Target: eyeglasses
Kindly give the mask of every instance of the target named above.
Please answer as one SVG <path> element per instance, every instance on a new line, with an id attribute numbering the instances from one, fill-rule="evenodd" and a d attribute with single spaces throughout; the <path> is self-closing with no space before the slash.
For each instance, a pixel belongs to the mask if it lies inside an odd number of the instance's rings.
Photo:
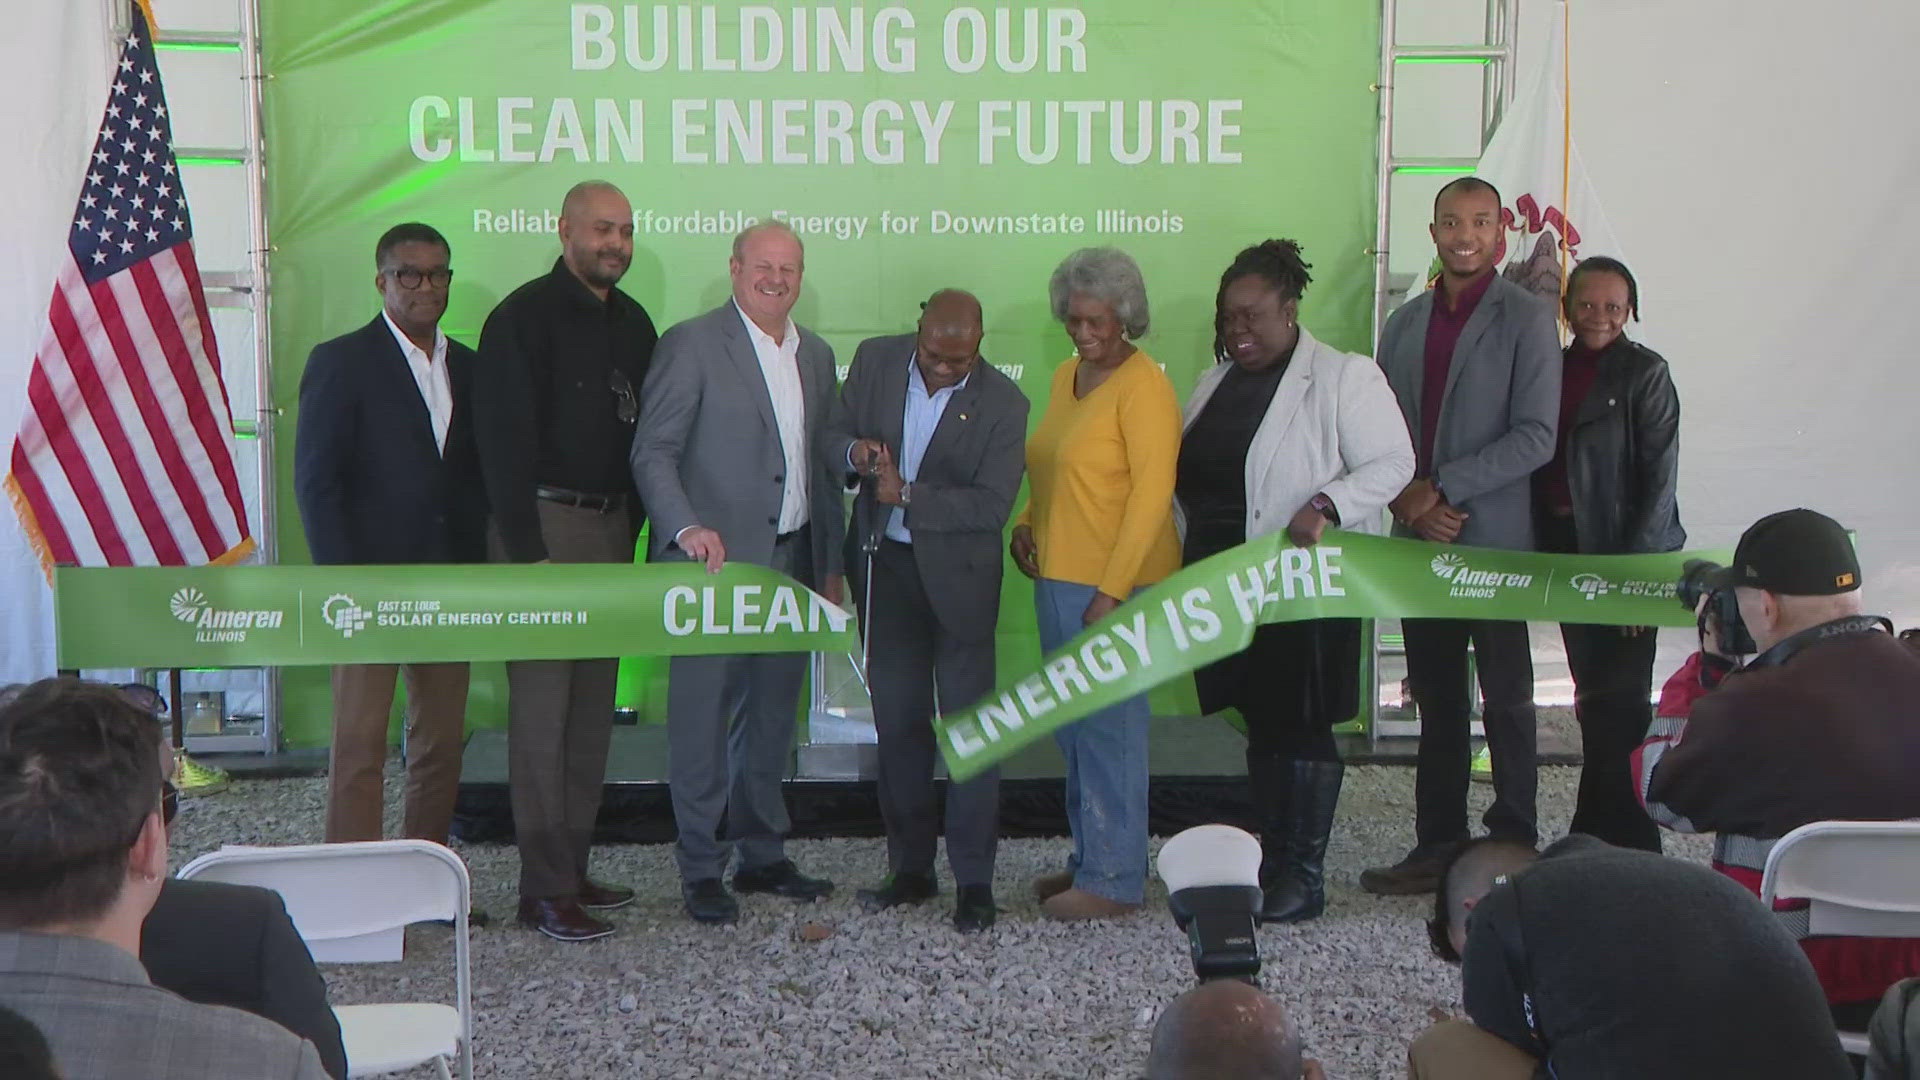
<path id="1" fill-rule="evenodd" d="M 445 268 L 425 271 L 408 268 L 386 271 L 401 286 L 408 289 L 417 289 L 425 282 L 430 282 L 435 288 L 447 288 L 453 278 L 453 270 Z"/>
<path id="2" fill-rule="evenodd" d="M 630 424 L 637 422 L 638 402 L 634 389 L 630 381 L 624 373 L 615 367 L 609 371 L 609 385 L 616 399 L 616 409 L 619 421 Z"/>

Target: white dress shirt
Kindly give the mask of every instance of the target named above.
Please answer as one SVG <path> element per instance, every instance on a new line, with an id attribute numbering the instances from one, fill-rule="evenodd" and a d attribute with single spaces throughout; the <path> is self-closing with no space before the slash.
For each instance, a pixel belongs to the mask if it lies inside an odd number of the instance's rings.
<path id="1" fill-rule="evenodd" d="M 776 342 L 741 311 L 736 307 L 745 326 L 761 369 L 772 404 L 784 457 L 784 484 L 777 528 L 778 534 L 787 534 L 805 526 L 809 520 L 809 459 L 807 455 L 805 402 L 798 364 L 799 337 L 794 323 L 789 318 L 780 342 Z"/>
<path id="2" fill-rule="evenodd" d="M 382 316 L 403 353 L 421 397 L 429 412 L 436 446 L 443 454 L 451 417 L 452 403 L 450 380 L 446 366 L 448 346 L 446 335 L 436 327 L 433 354 L 429 355 L 412 342 L 383 309 Z"/>

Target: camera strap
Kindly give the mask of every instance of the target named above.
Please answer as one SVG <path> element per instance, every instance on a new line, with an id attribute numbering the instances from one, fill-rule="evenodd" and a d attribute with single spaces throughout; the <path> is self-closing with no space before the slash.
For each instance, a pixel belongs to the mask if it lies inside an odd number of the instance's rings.
<path id="1" fill-rule="evenodd" d="M 1886 617 L 1861 615 L 1845 617 L 1812 627 L 1791 635 L 1750 659 L 1740 670 L 1751 670 L 1782 665 L 1801 651 L 1814 644 L 1875 633 L 1893 634 L 1893 624 Z"/>

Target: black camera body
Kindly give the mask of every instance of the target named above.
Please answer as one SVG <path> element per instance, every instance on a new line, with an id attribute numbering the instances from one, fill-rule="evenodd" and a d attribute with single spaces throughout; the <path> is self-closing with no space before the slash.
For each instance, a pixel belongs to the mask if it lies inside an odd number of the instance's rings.
<path id="1" fill-rule="evenodd" d="M 1256 916 L 1262 905 L 1262 890 L 1256 885 L 1212 885 L 1183 889 L 1170 894 L 1169 905 L 1177 926 L 1187 933 L 1194 970 L 1200 982 L 1218 978 L 1240 978 L 1252 982 L 1259 973 L 1261 962 L 1255 934 Z"/>
<path id="2" fill-rule="evenodd" d="M 1704 635 L 1709 615 L 1717 625 L 1720 645 L 1725 652 L 1740 656 L 1751 655 L 1759 650 L 1743 621 L 1735 594 L 1731 588 L 1715 588 L 1711 577 L 1722 569 L 1720 565 L 1704 559 L 1691 559 L 1684 562 L 1682 573 L 1676 584 L 1677 599 L 1689 611 L 1698 610 L 1700 627 Z M 1708 604 L 1701 609 L 1700 600 L 1707 597 Z"/>

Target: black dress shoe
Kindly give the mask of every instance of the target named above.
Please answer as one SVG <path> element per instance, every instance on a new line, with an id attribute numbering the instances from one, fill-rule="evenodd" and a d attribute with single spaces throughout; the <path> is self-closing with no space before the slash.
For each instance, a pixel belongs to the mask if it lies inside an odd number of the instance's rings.
<path id="1" fill-rule="evenodd" d="M 739 911 L 737 901 L 725 888 L 719 878 L 706 878 L 683 883 L 682 891 L 685 910 L 694 921 L 707 924 L 731 924 L 737 922 Z"/>
<path id="2" fill-rule="evenodd" d="M 937 895 L 938 891 L 937 881 L 931 873 L 900 873 L 891 875 L 880 887 L 873 889 L 864 889 L 856 891 L 856 899 L 864 910 L 871 913 L 902 905 L 920 903 Z"/>
<path id="3" fill-rule="evenodd" d="M 620 908 L 632 903 L 635 898 L 635 892 L 630 888 L 602 884 L 583 879 L 579 887 L 577 896 L 579 904 L 584 908 L 599 910 L 608 910 Z"/>
<path id="4" fill-rule="evenodd" d="M 830 895 L 835 885 L 829 880 L 808 877 L 802 874 L 792 860 L 784 859 L 779 862 L 755 869 L 737 871 L 731 882 L 734 891 L 740 893 L 765 893 L 800 901 L 811 901 Z"/>
<path id="5" fill-rule="evenodd" d="M 997 910 L 990 885 L 966 885 L 958 887 L 956 906 L 953 917 L 953 925 L 961 933 L 979 933 L 991 927 L 996 920 Z"/>
<path id="6" fill-rule="evenodd" d="M 612 925 L 589 914 L 571 897 L 551 899 L 522 898 L 519 904 L 518 920 L 521 925 L 533 929 L 553 939 L 566 942 L 584 941 L 612 935 L 615 929 Z"/>

